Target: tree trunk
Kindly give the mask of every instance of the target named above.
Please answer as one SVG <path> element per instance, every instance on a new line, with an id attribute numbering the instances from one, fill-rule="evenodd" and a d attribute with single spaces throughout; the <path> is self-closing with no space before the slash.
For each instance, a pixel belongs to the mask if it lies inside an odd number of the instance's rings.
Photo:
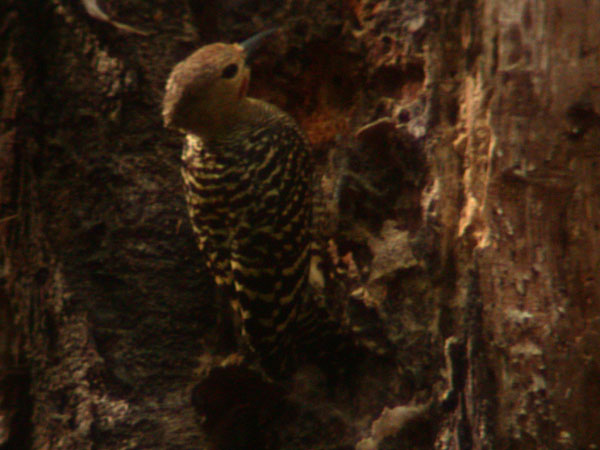
<path id="1" fill-rule="evenodd" d="M 419 1 L 307 0 L 276 2 L 253 0 L 154 2 L 6 0 L 0 8 L 0 239 L 4 266 L 0 306 L 0 449 L 202 449 L 207 448 L 356 449 L 592 449 L 600 445 L 600 303 L 597 277 L 600 259 L 598 145 L 600 138 L 598 55 L 600 4 L 582 1 L 484 0 Z M 190 399 L 192 389 L 227 355 L 227 342 L 219 335 L 221 307 L 188 223 L 179 171 L 182 137 L 162 128 L 160 109 L 165 80 L 174 64 L 202 44 L 218 41 L 236 42 L 277 23 L 281 28 L 253 63 L 251 95 L 275 103 L 298 120 L 312 143 L 316 169 L 316 194 L 326 211 L 318 218 L 320 240 L 327 243 L 336 283 L 327 300 L 342 318 L 394 343 L 396 358 L 364 367 L 332 388 L 308 370 L 283 392 L 251 377 L 209 380 L 216 399 L 203 424 Z M 241 386 L 264 396 L 221 393 Z"/>

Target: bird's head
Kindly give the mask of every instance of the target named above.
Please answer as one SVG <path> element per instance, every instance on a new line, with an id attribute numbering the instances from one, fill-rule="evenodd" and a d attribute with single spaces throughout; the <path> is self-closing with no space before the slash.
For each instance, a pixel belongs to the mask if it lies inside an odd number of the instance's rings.
<path id="1" fill-rule="evenodd" d="M 266 30 L 239 44 L 214 43 L 200 48 L 174 67 L 167 82 L 162 113 L 165 126 L 204 136 L 223 125 L 235 110 L 239 102 L 246 96 L 250 77 L 249 61 L 258 45 L 275 30 Z"/>

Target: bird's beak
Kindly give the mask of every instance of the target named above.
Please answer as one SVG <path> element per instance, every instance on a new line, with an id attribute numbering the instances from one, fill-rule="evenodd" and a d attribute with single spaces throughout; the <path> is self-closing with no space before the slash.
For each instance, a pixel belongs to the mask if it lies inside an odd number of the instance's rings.
<path id="1" fill-rule="evenodd" d="M 271 28 L 256 34 L 244 41 L 239 44 L 244 50 L 246 54 L 246 61 L 250 62 L 254 56 L 256 51 L 260 46 L 264 40 L 275 32 L 278 28 Z"/>

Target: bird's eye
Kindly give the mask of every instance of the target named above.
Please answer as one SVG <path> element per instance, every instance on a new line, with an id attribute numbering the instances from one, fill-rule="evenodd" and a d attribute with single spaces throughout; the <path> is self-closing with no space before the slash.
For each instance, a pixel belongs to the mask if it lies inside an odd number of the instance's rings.
<path id="1" fill-rule="evenodd" d="M 222 78 L 228 79 L 232 78 L 237 74 L 238 70 L 238 65 L 236 64 L 230 64 L 224 68 L 222 74 Z"/>

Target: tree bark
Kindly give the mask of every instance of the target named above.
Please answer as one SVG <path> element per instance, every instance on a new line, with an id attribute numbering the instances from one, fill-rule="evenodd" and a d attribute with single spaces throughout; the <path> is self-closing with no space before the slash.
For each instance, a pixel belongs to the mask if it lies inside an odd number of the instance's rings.
<path id="1" fill-rule="evenodd" d="M 170 2 L 8 1 L 0 7 L 0 237 L 3 265 L 0 305 L 0 449 L 202 449 L 207 448 L 356 449 L 592 449 L 600 445 L 600 303 L 597 277 L 600 262 L 598 148 L 600 136 L 598 57 L 600 6 L 586 1 L 480 0 L 423 1 L 309 0 L 274 2 L 250 0 Z M 216 393 L 203 427 L 190 399 L 193 387 L 227 355 L 227 344 L 219 333 L 220 306 L 188 224 L 179 172 L 181 137 L 162 128 L 160 109 L 165 80 L 172 66 L 200 45 L 217 41 L 236 42 L 276 23 L 281 28 L 253 64 L 251 95 L 275 103 L 300 121 L 314 148 L 317 201 L 325 207 L 318 219 L 320 241 L 326 242 L 337 282 L 327 301 L 343 319 L 388 339 L 397 349 L 396 359 L 363 367 L 333 388 L 324 387 L 318 374 L 306 370 L 291 389 L 264 386 L 253 376 L 210 378 L 204 387 Z"/>
<path id="2" fill-rule="evenodd" d="M 464 55 L 475 54 L 475 59 L 462 58 L 465 65 L 460 89 L 458 122 L 453 127 L 451 150 L 463 161 L 457 177 L 445 176 L 447 189 L 462 193 L 461 213 L 453 218 L 459 244 L 467 251 L 478 274 L 484 349 L 480 348 L 467 384 L 466 414 L 472 427 L 475 448 L 486 448 L 483 429 L 495 436 L 495 448 L 594 448 L 600 443 L 598 380 L 598 267 L 598 181 L 597 172 L 599 125 L 597 109 L 598 28 L 594 25 L 600 11 L 599 5 L 582 2 L 485 1 L 462 17 L 461 35 Z M 490 384 L 483 396 L 484 374 Z"/>

